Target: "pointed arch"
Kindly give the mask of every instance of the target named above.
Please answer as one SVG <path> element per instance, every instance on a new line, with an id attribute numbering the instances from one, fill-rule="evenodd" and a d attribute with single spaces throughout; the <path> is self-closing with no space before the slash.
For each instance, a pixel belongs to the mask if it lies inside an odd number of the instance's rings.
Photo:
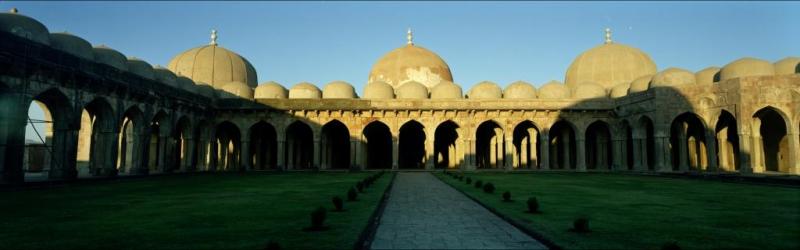
<path id="1" fill-rule="evenodd" d="M 674 118 L 671 124 L 670 135 L 671 154 L 672 158 L 673 170 L 684 171 L 695 170 L 705 170 L 708 165 L 707 143 L 705 136 L 706 127 L 702 118 L 696 114 L 689 112 L 681 114 Z"/>
<path id="2" fill-rule="evenodd" d="M 425 127 L 420 123 L 415 120 L 409 120 L 400 127 L 399 134 L 399 155 L 398 162 L 400 168 L 411 169 L 420 169 L 424 168 L 426 161 L 425 157 L 426 155 L 426 144 L 425 146 L 426 138 Z"/>
<path id="3" fill-rule="evenodd" d="M 233 123 L 229 121 L 223 121 L 216 126 L 215 133 L 216 136 L 215 141 L 217 150 L 215 168 L 216 171 L 237 171 L 241 170 L 241 161 L 240 157 L 241 147 L 241 133 L 239 128 Z"/>
<path id="4" fill-rule="evenodd" d="M 314 136 L 313 131 L 309 125 L 302 121 L 297 120 L 290 124 L 286 129 L 286 144 L 285 142 L 286 163 L 287 169 L 309 169 L 313 167 L 313 157 L 316 152 L 314 152 L 313 140 Z"/>
<path id="5" fill-rule="evenodd" d="M 249 131 L 250 138 L 249 142 L 251 145 L 251 153 L 246 160 L 249 161 L 254 170 L 272 170 L 277 169 L 277 131 L 273 125 L 268 122 L 262 120 L 250 127 Z"/>
<path id="6" fill-rule="evenodd" d="M 719 170 L 724 171 L 735 171 L 739 170 L 739 141 L 737 123 L 736 119 L 733 114 L 726 110 L 722 110 L 717 120 L 715 131 L 717 142 L 716 144 L 717 148 L 717 161 L 719 166 Z"/>
<path id="7" fill-rule="evenodd" d="M 529 120 L 524 120 L 516 125 L 513 132 L 513 145 L 515 146 L 513 164 L 514 168 L 527 169 L 535 169 L 540 168 L 539 163 L 541 156 L 539 144 L 540 138 L 540 129 L 535 123 Z"/>
<path id="8" fill-rule="evenodd" d="M 26 120 L 26 141 L 23 153 L 23 169 L 25 177 L 25 181 L 51 179 L 70 179 L 75 177 L 75 161 L 68 157 L 68 135 L 65 130 L 69 125 L 68 117 L 72 112 L 69 98 L 57 88 L 50 88 L 34 96 L 28 106 Z"/>
<path id="9" fill-rule="evenodd" d="M 652 119 L 646 115 L 642 115 L 638 120 L 637 124 L 636 135 L 634 135 L 636 149 L 633 151 L 638 154 L 633 158 L 637 159 L 635 165 L 639 166 L 639 169 L 654 171 L 655 169 L 655 152 L 654 123 Z"/>
<path id="10" fill-rule="evenodd" d="M 505 161 L 505 154 L 506 150 L 504 130 L 496 121 L 491 120 L 487 120 L 479 124 L 476 130 L 476 157 L 477 167 L 480 169 L 491 169 L 502 168 L 506 166 Z"/>
<path id="11" fill-rule="evenodd" d="M 123 113 L 122 120 L 119 122 L 120 126 L 118 140 L 117 169 L 120 175 L 124 175 L 137 174 L 141 173 L 142 145 L 143 136 L 142 135 L 145 127 L 144 116 L 141 110 L 136 106 L 131 106 Z"/>
<path id="12" fill-rule="evenodd" d="M 790 126 L 787 122 L 787 116 L 781 110 L 771 106 L 767 106 L 755 112 L 752 117 L 753 120 L 752 133 L 754 144 L 753 168 L 754 172 L 775 172 L 790 173 L 790 157 L 792 157 L 790 146 L 789 130 Z"/>
<path id="13" fill-rule="evenodd" d="M 564 119 L 560 119 L 553 124 L 549 129 L 550 141 L 548 141 L 550 157 L 550 169 L 575 169 L 577 164 L 576 157 L 576 128 L 574 124 Z"/>
<path id="14" fill-rule="evenodd" d="M 457 123 L 451 120 L 446 120 L 437 126 L 434 132 L 434 164 L 436 168 L 455 168 L 459 167 L 461 159 L 458 156 L 457 140 L 459 139 L 458 129 L 461 127 Z"/>
<path id="15" fill-rule="evenodd" d="M 350 133 L 346 125 L 338 120 L 334 119 L 323 125 L 321 130 L 320 147 L 321 155 L 320 160 L 321 168 L 326 169 L 347 169 L 351 167 L 351 153 L 355 150 L 351 149 Z"/>
<path id="16" fill-rule="evenodd" d="M 366 169 L 387 169 L 392 168 L 393 160 L 393 140 L 390 128 L 382 122 L 377 120 L 371 122 L 364 127 L 363 134 L 366 145 Z"/>
<path id="17" fill-rule="evenodd" d="M 601 170 L 608 170 L 612 164 L 613 156 L 611 150 L 612 146 L 610 126 L 606 122 L 598 120 L 590 124 L 587 128 L 585 134 L 585 141 L 584 145 L 578 145 L 585 147 L 586 152 L 584 160 L 588 169 Z"/>
<path id="18" fill-rule="evenodd" d="M 101 97 L 98 97 L 85 105 L 80 116 L 80 124 L 76 162 L 77 173 L 79 177 L 100 176 L 111 176 L 116 175 L 116 144 L 115 121 L 114 110 L 107 100 Z"/>

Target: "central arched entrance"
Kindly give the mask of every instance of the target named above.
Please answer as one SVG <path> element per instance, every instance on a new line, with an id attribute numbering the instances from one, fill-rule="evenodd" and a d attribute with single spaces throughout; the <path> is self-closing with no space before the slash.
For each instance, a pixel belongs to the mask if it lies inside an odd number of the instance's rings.
<path id="1" fill-rule="evenodd" d="M 768 172 L 778 172 L 789 173 L 789 159 L 790 155 L 789 146 L 789 139 L 787 135 L 787 130 L 786 121 L 780 113 L 771 107 L 766 107 L 756 112 L 753 116 L 754 122 L 753 124 L 755 144 L 755 156 L 753 160 L 755 164 L 754 171 L 759 172 L 767 171 Z"/>
<path id="2" fill-rule="evenodd" d="M 276 169 L 277 163 L 277 136 L 275 128 L 270 124 L 261 120 L 250 128 L 250 134 L 251 154 L 247 159 L 251 163 L 254 170 L 265 170 Z"/>
<path id="3" fill-rule="evenodd" d="M 566 121 L 562 120 L 555 123 L 549 130 L 550 140 L 549 144 L 550 148 L 549 152 L 550 154 L 550 169 L 575 169 L 577 164 L 576 157 L 576 148 L 575 131 L 572 125 Z"/>
<path id="4" fill-rule="evenodd" d="M 370 123 L 365 127 L 363 132 L 366 143 L 366 169 L 388 169 L 392 168 L 393 157 L 392 156 L 392 136 L 389 127 L 383 123 L 378 121 L 375 121 Z"/>
<path id="5" fill-rule="evenodd" d="M 736 120 L 732 114 L 724 110 L 720 114 L 715 130 L 717 142 L 717 156 L 719 168 L 722 171 L 735 171 L 739 170 L 739 161 L 738 157 L 739 147 L 738 132 L 736 122 Z"/>
<path id="6" fill-rule="evenodd" d="M 586 138 L 585 145 L 585 151 L 586 153 L 585 162 L 588 169 L 603 170 L 608 170 L 612 163 L 612 144 L 610 130 L 607 123 L 600 121 L 596 121 L 588 126 L 585 137 Z"/>
<path id="7" fill-rule="evenodd" d="M 674 119 L 671 126 L 671 134 L 670 138 L 673 166 L 673 170 L 685 171 L 690 170 L 705 170 L 708 165 L 707 152 L 705 136 L 705 127 L 702 121 L 696 114 L 690 113 L 684 113 Z"/>
<path id="8" fill-rule="evenodd" d="M 534 169 L 539 168 L 539 161 L 540 157 L 539 146 L 539 129 L 530 121 L 523 121 L 514 128 L 513 143 L 515 148 L 514 163 L 514 168 L 527 169 Z"/>
<path id="9" fill-rule="evenodd" d="M 504 164 L 505 148 L 504 132 L 502 127 L 493 121 L 485 121 L 478 126 L 476 133 L 476 154 L 477 168 L 482 169 L 494 169 L 503 168 Z"/>
<path id="10" fill-rule="evenodd" d="M 449 120 L 440 124 L 436 129 L 434 135 L 434 150 L 435 168 L 457 168 L 460 162 L 457 156 L 456 140 L 457 140 L 459 136 L 457 130 L 460 127 L 454 122 Z"/>
<path id="11" fill-rule="evenodd" d="M 329 122 L 322 127 L 320 145 L 321 155 L 320 160 L 321 168 L 326 169 L 346 169 L 350 168 L 351 146 L 349 132 L 346 126 L 338 120 L 334 120 Z"/>
<path id="12" fill-rule="evenodd" d="M 313 167 L 313 157 L 314 153 L 313 138 L 313 131 L 308 125 L 300 121 L 296 121 L 287 127 L 285 149 L 287 169 L 309 169 Z"/>
<path id="13" fill-rule="evenodd" d="M 425 162 L 425 143 L 426 137 L 423 125 L 416 121 L 407 121 L 400 129 L 399 138 L 399 160 L 398 158 L 399 168 L 408 169 L 423 169 Z"/>
<path id="14" fill-rule="evenodd" d="M 240 170 L 240 162 L 241 138 L 240 132 L 237 126 L 230 122 L 225 121 L 219 124 L 216 129 L 217 156 L 216 169 L 218 171 L 235 171 Z"/>

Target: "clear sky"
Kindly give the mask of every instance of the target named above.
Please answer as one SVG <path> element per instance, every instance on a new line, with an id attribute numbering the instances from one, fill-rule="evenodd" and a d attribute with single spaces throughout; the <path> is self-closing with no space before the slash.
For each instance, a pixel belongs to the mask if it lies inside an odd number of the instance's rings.
<path id="1" fill-rule="evenodd" d="M 348 81 L 361 94 L 372 64 L 385 53 L 405 44 L 406 28 L 413 28 L 415 44 L 436 52 L 449 64 L 455 81 L 467 92 L 473 84 L 488 79 L 503 87 L 516 80 L 523 80 L 539 86 L 550 80 L 563 80 L 566 69 L 577 54 L 603 43 L 603 28 L 612 28 L 614 42 L 639 48 L 649 54 L 660 70 L 676 67 L 697 71 L 709 66 L 722 66 L 736 59 L 747 56 L 773 61 L 789 56 L 800 56 L 800 3 L 795 2 L 174 2 L 17 2 L 0 1 L 0 7 L 6 10 L 16 6 L 22 14 L 41 20 L 52 32 L 66 31 L 84 38 L 93 44 L 104 44 L 130 56 L 142 58 L 154 65 L 166 65 L 172 57 L 188 49 L 208 43 L 211 28 L 219 31 L 219 44 L 247 58 L 257 70 L 259 82 L 276 81 L 288 87 L 305 80 L 320 86 L 335 80 Z"/>

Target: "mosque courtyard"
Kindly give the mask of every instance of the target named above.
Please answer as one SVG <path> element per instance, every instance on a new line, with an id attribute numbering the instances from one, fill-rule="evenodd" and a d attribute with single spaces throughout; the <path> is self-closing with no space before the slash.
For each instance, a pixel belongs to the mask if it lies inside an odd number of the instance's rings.
<path id="1" fill-rule="evenodd" d="M 517 222 L 554 246 L 569 249 L 657 249 L 668 242 L 675 242 L 683 249 L 798 249 L 800 242 L 796 237 L 800 232 L 799 193 L 797 187 L 723 182 L 719 181 L 608 173 L 567 173 L 563 172 L 509 173 L 468 172 L 462 174 L 472 180 L 495 184 L 497 189 L 492 195 L 440 172 L 399 172 L 395 178 L 388 174 L 379 179 L 354 202 L 345 201 L 345 212 L 334 212 L 331 198 L 336 195 L 346 199 L 347 190 L 360 180 L 377 172 L 367 171 L 355 173 L 335 172 L 247 173 L 209 174 L 93 181 L 0 191 L 4 205 L 0 207 L 0 241 L 5 249 L 262 249 L 271 241 L 276 242 L 284 249 L 347 249 L 364 246 L 359 237 L 365 231 L 373 231 L 371 249 L 400 248 L 472 248 L 544 248 L 524 234 L 511 233 L 512 227 L 465 197 L 450 186 L 473 198 L 503 216 Z M 326 207 L 328 231 L 307 231 L 310 212 L 319 206 Z M 591 233 L 570 232 L 572 221 L 580 215 L 589 218 Z M 525 201 L 530 197 L 537 197 L 541 205 L 541 214 L 526 213 Z M 385 210 L 378 209 L 385 190 L 390 193 Z M 379 223 L 376 229 L 367 226 L 375 210 Z M 500 194 L 510 190 L 513 202 L 503 202 Z M 392 246 L 391 240 L 404 243 Z"/>

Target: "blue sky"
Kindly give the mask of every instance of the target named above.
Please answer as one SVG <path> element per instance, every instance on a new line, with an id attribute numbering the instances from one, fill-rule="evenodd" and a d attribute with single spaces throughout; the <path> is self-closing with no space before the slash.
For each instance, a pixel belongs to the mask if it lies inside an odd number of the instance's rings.
<path id="1" fill-rule="evenodd" d="M 602 43 L 604 27 L 612 28 L 615 42 L 640 48 L 651 56 L 660 70 L 676 67 L 697 71 L 709 66 L 721 66 L 738 58 L 748 56 L 774 61 L 790 56 L 800 56 L 800 33 L 796 30 L 800 21 L 800 3 L 794 2 L 175 2 L 14 2 L 1 1 L 0 7 L 6 10 L 15 7 L 23 14 L 36 18 L 47 26 L 51 32 L 66 31 L 80 36 L 94 44 L 105 44 L 127 55 L 142 58 L 153 64 L 167 65 L 170 58 L 185 50 L 208 43 L 210 30 L 215 27 L 219 33 L 219 44 L 246 57 L 257 69 L 259 82 L 276 81 L 288 87 L 305 80 L 320 86 L 337 79 L 351 82 L 361 94 L 372 64 L 386 52 L 404 45 L 406 27 L 413 28 L 416 44 L 436 52 L 449 64 L 456 82 L 466 91 L 477 82 L 489 80 L 504 86 L 516 80 L 523 80 L 539 86 L 550 80 L 563 81 L 565 70 L 578 54 Z"/>

